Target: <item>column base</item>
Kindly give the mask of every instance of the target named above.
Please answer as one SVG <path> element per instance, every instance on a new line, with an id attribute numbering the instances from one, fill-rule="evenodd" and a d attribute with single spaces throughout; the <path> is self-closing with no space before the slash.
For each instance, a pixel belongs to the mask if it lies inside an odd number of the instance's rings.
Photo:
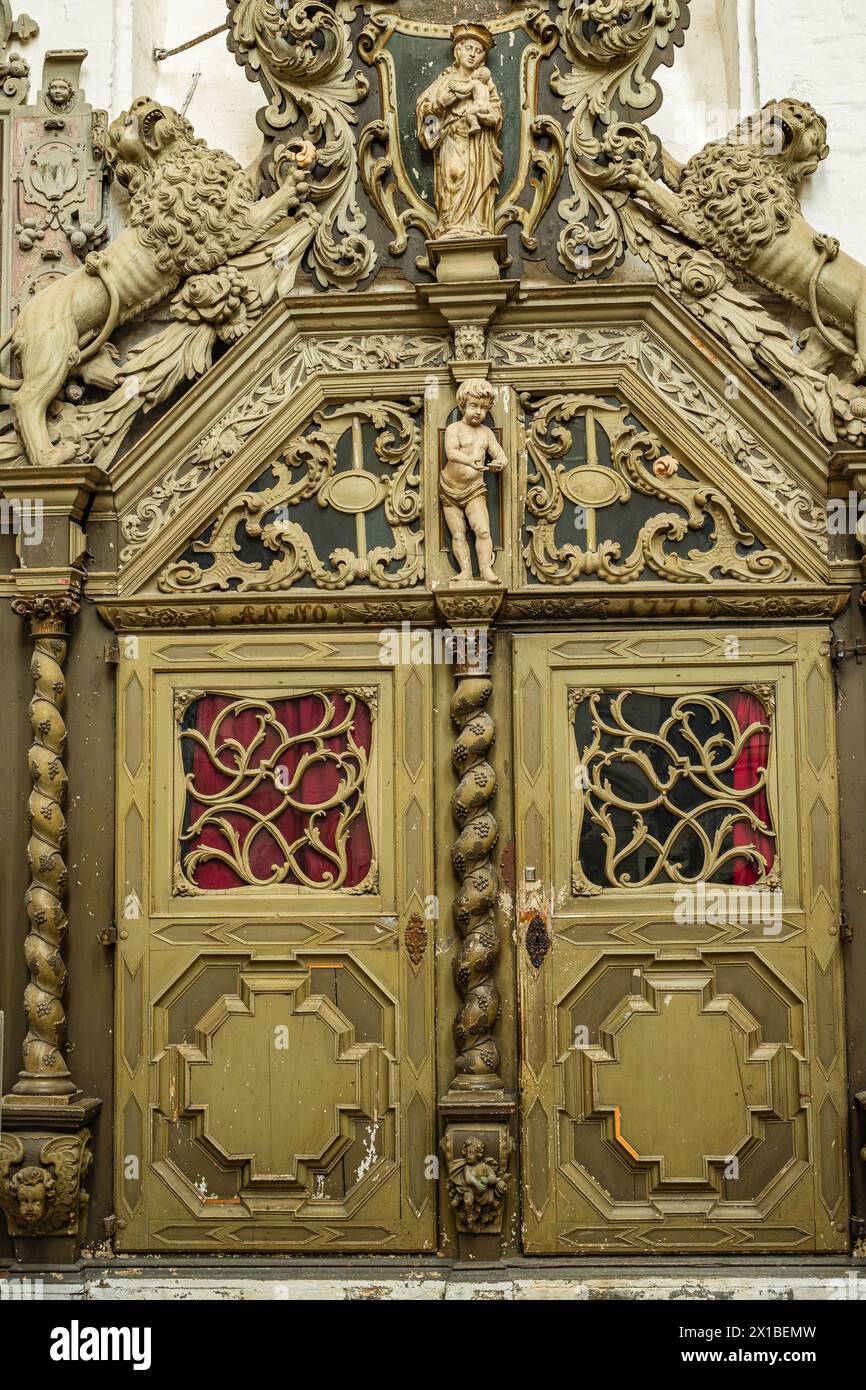
<path id="1" fill-rule="evenodd" d="M 0 1204 L 21 1265 L 73 1264 L 78 1257 L 85 1224 L 88 1195 L 83 1184 L 92 1162 L 87 1123 L 98 1111 L 102 1102 L 92 1097 L 65 1097 L 23 1096 L 12 1093 L 2 1100 L 2 1135 L 0 1139 L 0 1170 L 5 1178 L 0 1189 Z"/>
<path id="2" fill-rule="evenodd" d="M 447 1122 L 441 1146 L 445 1158 L 448 1199 L 455 1217 L 459 1258 L 471 1262 L 497 1262 L 501 1257 L 503 1219 L 512 1178 L 507 1169 L 513 1146 L 510 1127 L 516 1103 L 500 1086 L 492 1087 L 488 1076 L 485 1087 L 464 1087 L 458 1077 L 439 1102 L 439 1111 Z"/>

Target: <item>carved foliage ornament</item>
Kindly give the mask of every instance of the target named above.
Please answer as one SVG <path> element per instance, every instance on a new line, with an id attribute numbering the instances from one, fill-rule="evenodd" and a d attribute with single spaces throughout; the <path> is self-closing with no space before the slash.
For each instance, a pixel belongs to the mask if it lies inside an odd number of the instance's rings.
<path id="1" fill-rule="evenodd" d="M 353 54 L 349 26 L 355 6 L 339 0 L 332 7 L 321 0 L 300 0 L 299 4 L 273 3 L 269 0 L 228 0 L 230 32 L 229 44 L 250 73 L 261 82 L 270 101 L 263 114 L 264 128 L 279 140 L 303 118 L 316 151 L 317 164 L 325 171 L 310 194 L 321 217 L 308 257 L 320 284 L 350 289 L 373 270 L 376 258 L 373 242 L 364 232 L 365 220 L 356 200 L 357 167 L 353 127 L 358 119 L 353 109 L 365 97 L 369 83 L 359 70 L 352 71 Z"/>
<path id="2" fill-rule="evenodd" d="M 459 780 L 451 799 L 451 812 L 460 832 L 451 847 L 452 864 L 460 883 L 453 905 L 454 922 L 463 940 L 454 961 L 455 982 L 463 999 L 453 1026 L 458 1050 L 456 1085 L 477 1083 L 487 1078 L 492 1086 L 498 1083 L 499 1047 L 493 1035 L 500 1013 L 501 996 L 493 975 L 501 946 L 496 914 L 500 877 L 492 858 L 500 830 L 491 805 L 496 789 L 496 773 L 489 759 L 497 728 L 486 708 L 493 689 L 491 680 L 459 667 L 455 668 L 456 688 L 450 706 L 451 719 L 459 731 L 451 750 L 452 767 Z"/>
<path id="3" fill-rule="evenodd" d="M 181 558 L 160 576 L 159 586 L 164 592 L 230 590 L 246 593 L 287 589 L 307 576 L 318 589 L 342 589 L 357 581 L 381 588 L 410 587 L 423 581 L 424 567 L 421 515 L 420 432 L 416 417 L 422 402 L 414 397 L 404 405 L 386 401 L 356 401 L 317 413 L 311 428 L 291 438 L 269 470 L 274 485 L 249 489 L 226 505 L 206 534 L 192 544 L 190 558 Z M 354 544 L 331 549 L 327 564 L 318 553 L 306 504 L 315 498 L 317 519 L 328 518 L 322 545 L 333 539 L 336 524 L 345 516 Z M 368 516 L 380 509 L 392 533 L 392 545 L 368 545 Z M 242 558 L 241 533 L 255 558 Z M 210 556 L 207 565 L 191 559 L 191 553 Z"/>
<path id="4" fill-rule="evenodd" d="M 558 204 L 558 212 L 566 225 L 559 238 L 559 254 L 564 265 L 582 279 L 612 268 L 622 257 L 625 242 L 617 208 L 624 201 L 622 178 L 627 165 L 636 158 L 651 166 L 658 146 L 643 125 L 619 118 L 623 108 L 634 114 L 653 110 L 660 94 L 650 75 L 670 45 L 683 42 L 681 22 L 688 6 L 674 0 L 559 0 L 563 51 L 573 66 L 567 71 L 556 70 L 550 82 L 567 111 L 574 111 L 567 130 L 567 170 L 573 194 Z"/>
<path id="5" fill-rule="evenodd" d="M 615 585 L 645 579 L 647 572 L 674 583 L 709 582 L 716 578 L 782 582 L 791 575 L 790 563 L 775 550 L 757 545 L 755 537 L 743 526 L 727 497 L 717 488 L 697 482 L 663 448 L 659 440 L 630 417 L 628 408 L 600 397 L 575 394 L 522 399 L 532 418 L 526 442 L 533 470 L 527 481 L 524 560 L 532 576 L 542 582 L 567 585 L 586 575 Z M 659 510 L 640 526 L 626 556 L 621 540 L 600 535 L 608 507 L 624 508 L 612 527 L 628 522 L 628 504 L 636 493 L 675 510 Z M 583 543 L 563 539 L 562 523 L 567 502 L 576 534 Z M 692 532 L 696 545 L 684 552 L 676 547 Z M 584 441 L 583 457 L 575 456 L 574 447 L 578 430 Z M 606 457 L 599 444 L 606 444 Z"/>
<path id="6" fill-rule="evenodd" d="M 381 10 L 373 15 L 357 42 L 360 57 L 376 69 L 380 82 L 382 117 L 363 128 L 358 143 L 358 159 L 367 195 L 394 234 L 389 249 L 396 256 L 406 250 L 408 229 L 418 228 L 425 237 L 499 235 L 512 223 L 520 224 L 522 245 L 532 251 L 539 246 L 535 232 L 558 187 L 564 160 L 564 135 L 557 120 L 536 110 L 538 64 L 555 49 L 559 33 L 545 12 L 522 11 L 482 25 L 461 23 L 453 27 L 414 22 Z M 486 53 L 473 70 L 465 68 L 462 46 L 475 40 Z M 429 82 L 429 65 L 418 61 L 423 47 L 424 56 L 435 53 L 441 65 L 439 75 Z M 504 139 L 503 125 L 512 129 L 514 138 Z M 521 200 L 529 184 L 531 198 Z M 430 156 L 419 156 L 419 144 Z"/>
<path id="7" fill-rule="evenodd" d="M 22 1048 L 23 1069 L 13 1090 L 19 1095 L 64 1096 L 77 1090 L 65 1062 L 66 1020 L 63 998 L 68 975 L 61 950 L 69 927 L 65 905 L 68 886 L 68 869 L 64 859 L 67 833 L 64 811 L 68 781 L 64 764 L 66 729 L 63 713 L 66 691 L 64 669 L 67 652 L 67 628 L 78 611 L 78 599 L 68 594 L 23 595 L 12 602 L 15 613 L 29 621 L 34 644 L 31 668 L 34 690 L 29 712 L 33 734 L 27 760 L 33 785 L 29 803 L 30 832 L 27 849 L 31 880 L 25 898 L 29 926 L 24 948 L 30 977 L 24 996 L 27 1031 Z"/>
<path id="8" fill-rule="evenodd" d="M 237 454 L 247 439 L 318 371 L 362 372 L 439 365 L 448 359 L 447 340 L 430 335 L 374 334 L 335 338 L 294 338 L 287 357 L 245 393 L 204 437 L 184 456 L 171 466 L 159 482 L 121 518 L 121 534 L 125 543 L 119 557 L 123 567 L 148 543 L 179 510 L 187 498 L 194 494 L 230 459 Z"/>

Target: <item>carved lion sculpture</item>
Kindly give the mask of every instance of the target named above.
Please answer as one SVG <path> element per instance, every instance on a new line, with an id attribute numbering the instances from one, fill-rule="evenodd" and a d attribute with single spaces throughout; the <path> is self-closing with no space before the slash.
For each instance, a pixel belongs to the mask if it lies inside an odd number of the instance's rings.
<path id="1" fill-rule="evenodd" d="M 307 141 L 292 155 L 286 180 L 274 195 L 257 201 L 251 179 L 226 152 L 209 149 L 184 116 L 147 98 L 140 98 L 108 128 L 104 155 L 116 179 L 130 191 L 129 224 L 105 250 L 89 255 L 83 267 L 53 282 L 25 305 L 11 333 L 0 342 L 0 351 L 10 342 L 20 362 L 22 380 L 0 377 L 0 386 L 16 393 L 13 402 L 14 419 L 31 463 L 45 467 L 68 463 L 77 455 L 74 443 L 51 444 L 45 413 L 72 373 L 91 384 L 110 389 L 115 383 L 114 354 L 107 340 L 116 327 L 162 300 L 190 275 L 212 271 L 248 249 L 297 208 L 309 189 L 302 172 L 315 160 L 315 148 Z"/>
<path id="2" fill-rule="evenodd" d="M 833 353 L 852 357 L 853 377 L 858 382 L 866 375 L 866 267 L 840 250 L 836 239 L 817 233 L 802 216 L 798 194 L 805 179 L 813 174 L 828 152 L 825 121 L 808 103 L 788 98 L 767 103 L 758 114 L 742 122 L 725 140 L 710 143 L 683 166 L 664 155 L 664 185 L 655 181 L 641 163 L 628 166 L 627 183 L 672 227 L 812 315 L 815 330 L 807 330 L 807 340 L 820 339 Z"/>

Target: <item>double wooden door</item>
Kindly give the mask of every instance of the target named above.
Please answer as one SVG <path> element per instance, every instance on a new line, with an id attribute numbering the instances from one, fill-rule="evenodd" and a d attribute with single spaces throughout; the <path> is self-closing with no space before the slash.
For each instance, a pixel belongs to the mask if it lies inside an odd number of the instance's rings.
<path id="1" fill-rule="evenodd" d="M 832 680 L 823 630 L 609 630 L 515 636 L 512 646 L 514 760 L 502 743 L 499 799 L 514 794 L 517 859 L 518 980 L 500 980 L 504 997 L 519 995 L 519 1205 L 526 1253 L 842 1250 L 847 1245 L 846 1126 Z M 122 1250 L 434 1251 L 439 1240 L 436 1096 L 447 1088 L 447 1066 L 435 1071 L 435 904 L 451 901 L 448 852 L 433 858 L 433 795 L 446 803 L 453 787 L 445 723 L 434 785 L 434 670 L 428 665 L 383 666 L 378 633 L 290 633 L 120 638 L 118 779 L 117 1240 Z M 457 996 L 443 971 L 438 1006 L 450 1017 Z M 500 679 L 493 698 L 500 714 L 510 695 Z"/>
<path id="2" fill-rule="evenodd" d="M 518 638 L 514 659 L 516 816 L 520 905 L 521 1115 L 524 1242 L 527 1252 L 827 1251 L 847 1244 L 844 1041 L 832 683 L 826 631 L 606 631 Z"/>

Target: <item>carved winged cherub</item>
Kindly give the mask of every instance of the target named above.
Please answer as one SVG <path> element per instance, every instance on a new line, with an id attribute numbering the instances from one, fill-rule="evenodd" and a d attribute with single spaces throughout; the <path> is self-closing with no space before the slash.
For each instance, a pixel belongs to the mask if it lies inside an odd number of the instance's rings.
<path id="1" fill-rule="evenodd" d="M 70 462 L 79 451 L 73 442 L 51 444 L 46 421 L 46 411 L 73 373 L 89 384 L 110 388 L 116 384 L 114 357 L 108 340 L 116 327 L 160 302 L 189 276 L 211 271 L 249 250 L 297 209 L 310 188 L 302 174 L 316 159 L 314 146 L 304 141 L 296 152 L 280 151 L 290 171 L 274 195 L 257 201 L 251 179 L 231 157 L 195 138 L 191 124 L 171 108 L 141 97 L 108 128 L 104 156 L 116 179 L 130 191 L 129 224 L 105 250 L 89 255 L 83 267 L 51 283 L 25 305 L 13 329 L 0 342 L 0 351 L 10 343 L 21 365 L 22 380 L 0 376 L 0 386 L 15 393 L 12 412 L 31 464 L 52 467 Z"/>
<path id="2" fill-rule="evenodd" d="M 448 1170 L 448 1188 L 450 1204 L 467 1228 L 478 1231 L 493 1223 L 497 1217 L 508 1186 L 508 1176 L 500 1174 L 496 1159 L 486 1157 L 484 1144 L 478 1138 L 470 1138 L 463 1145 L 461 1158 L 450 1162 Z"/>
<path id="3" fill-rule="evenodd" d="M 767 103 L 758 114 L 747 118 L 723 141 L 712 142 L 683 166 L 665 154 L 662 183 L 655 180 L 641 163 L 630 164 L 625 181 L 665 222 L 693 242 L 732 264 L 812 316 L 814 327 L 803 336 L 810 357 L 850 356 L 854 382 L 866 378 L 866 267 L 842 251 L 834 238 L 817 233 L 800 212 L 799 194 L 804 180 L 813 174 L 828 153 L 826 121 L 806 102 L 788 98 Z"/>

